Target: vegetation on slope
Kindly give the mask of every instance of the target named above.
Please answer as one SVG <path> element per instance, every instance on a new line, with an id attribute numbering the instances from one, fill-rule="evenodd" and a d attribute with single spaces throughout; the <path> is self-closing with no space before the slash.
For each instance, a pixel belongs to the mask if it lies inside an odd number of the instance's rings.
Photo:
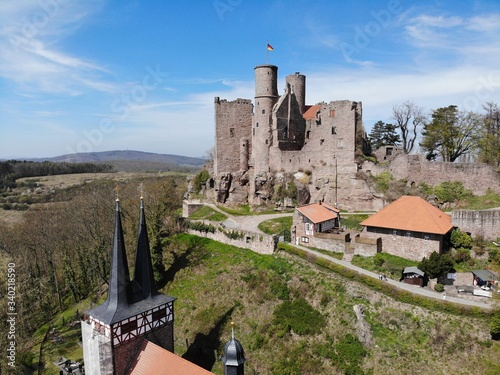
<path id="1" fill-rule="evenodd" d="M 490 340 L 489 318 L 474 310 L 471 315 L 453 315 L 399 302 L 356 282 L 356 275 L 349 279 L 280 252 L 274 256 L 256 254 L 247 250 L 236 248 L 193 236 L 178 235 L 168 240 L 166 264 L 183 257 L 183 267 L 174 267 L 166 288 L 167 293 L 176 297 L 176 352 L 212 369 L 216 374 L 222 374 L 222 366 L 216 359 L 221 356 L 224 343 L 230 338 L 231 320 L 236 323 L 236 336 L 244 345 L 247 355 L 247 373 L 307 374 L 312 373 L 374 373 L 396 374 L 405 373 L 462 373 L 474 370 L 493 374 L 498 368 L 488 359 L 498 354 L 499 344 Z M 352 308 L 356 304 L 363 304 L 367 311 L 367 318 L 373 330 L 375 346 L 366 348 L 360 346 L 356 331 L 356 319 Z M 346 363 L 345 358 L 357 358 L 354 363 Z M 411 297 L 402 292 L 401 299 Z"/>

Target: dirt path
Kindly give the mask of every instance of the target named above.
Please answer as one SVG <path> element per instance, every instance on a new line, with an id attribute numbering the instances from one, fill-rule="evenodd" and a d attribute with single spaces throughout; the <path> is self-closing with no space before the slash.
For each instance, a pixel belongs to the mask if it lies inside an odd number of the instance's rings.
<path id="1" fill-rule="evenodd" d="M 264 233 L 257 226 L 262 222 L 273 219 L 283 217 L 290 217 L 294 214 L 290 213 L 279 213 L 275 214 L 255 215 L 246 215 L 242 216 L 236 215 L 232 215 L 218 208 L 216 205 L 212 204 L 205 203 L 205 205 L 209 206 L 213 209 L 227 216 L 233 223 L 232 227 L 235 229 L 239 229 L 259 233 Z"/>

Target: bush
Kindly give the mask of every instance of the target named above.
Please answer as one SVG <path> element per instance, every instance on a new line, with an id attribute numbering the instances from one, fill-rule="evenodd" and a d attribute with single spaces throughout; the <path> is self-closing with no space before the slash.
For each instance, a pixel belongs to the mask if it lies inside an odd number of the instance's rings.
<path id="1" fill-rule="evenodd" d="M 461 248 L 457 250 L 454 256 L 454 261 L 457 263 L 464 263 L 468 262 L 471 258 L 470 250 L 462 248 Z"/>
<path id="2" fill-rule="evenodd" d="M 457 228 L 452 231 L 451 236 L 451 243 L 453 247 L 457 249 L 460 248 L 471 248 L 472 246 L 472 237 L 468 234 L 466 232 L 462 232 L 459 228 Z"/>
<path id="3" fill-rule="evenodd" d="M 500 311 L 496 311 L 492 316 L 490 323 L 490 333 L 493 340 L 500 340 Z"/>
<path id="4" fill-rule="evenodd" d="M 435 187 L 435 193 L 439 200 L 444 203 L 447 202 L 453 203 L 455 202 L 472 196 L 471 191 L 464 188 L 461 182 L 457 181 L 454 182 L 446 181 Z"/>
<path id="5" fill-rule="evenodd" d="M 320 333 L 325 323 L 325 319 L 320 312 L 315 309 L 303 298 L 299 298 L 293 301 L 286 301 L 276 308 L 274 312 L 274 318 L 273 323 L 281 332 L 293 330 L 297 335 L 307 335 Z"/>
<path id="6" fill-rule="evenodd" d="M 385 263 L 385 259 L 382 258 L 379 253 L 377 253 L 374 258 L 373 262 L 376 266 L 380 267 Z"/>
<path id="7" fill-rule="evenodd" d="M 436 278 L 448 273 L 453 269 L 453 261 L 448 254 L 438 254 L 437 252 L 433 252 L 428 259 L 424 257 L 420 263 L 419 262 L 418 268 L 427 274 L 431 278 Z"/>
<path id="8" fill-rule="evenodd" d="M 437 283 L 434 288 L 435 291 L 441 293 L 439 292 L 444 292 L 444 285 L 439 283 Z"/>
<path id="9" fill-rule="evenodd" d="M 193 183 L 192 181 L 193 188 L 197 194 L 202 188 L 202 185 L 210 178 L 210 174 L 207 170 L 203 169 L 193 178 Z"/>
<path id="10" fill-rule="evenodd" d="M 387 192 L 389 188 L 390 183 L 394 180 L 393 176 L 387 171 L 385 171 L 374 177 L 375 178 L 376 186 L 376 190 L 383 193 Z"/>

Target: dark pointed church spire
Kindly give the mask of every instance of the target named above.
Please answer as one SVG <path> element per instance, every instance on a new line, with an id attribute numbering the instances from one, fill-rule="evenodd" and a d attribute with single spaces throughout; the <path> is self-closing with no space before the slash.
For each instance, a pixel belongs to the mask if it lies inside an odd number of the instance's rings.
<path id="1" fill-rule="evenodd" d="M 137 287 L 139 287 L 140 299 L 144 299 L 154 295 L 158 294 L 155 282 L 151 257 L 148 237 L 144 207 L 143 197 L 141 197 L 139 230 L 136 254 L 134 276 L 134 281 Z"/>
<path id="2" fill-rule="evenodd" d="M 106 307 L 106 316 L 112 318 L 118 310 L 124 306 L 127 306 L 131 297 L 131 291 L 130 278 L 124 240 L 121 218 L 120 205 L 118 197 L 116 200 L 116 212 L 114 236 L 113 247 L 111 259 L 111 265 L 107 299 L 105 303 Z"/>

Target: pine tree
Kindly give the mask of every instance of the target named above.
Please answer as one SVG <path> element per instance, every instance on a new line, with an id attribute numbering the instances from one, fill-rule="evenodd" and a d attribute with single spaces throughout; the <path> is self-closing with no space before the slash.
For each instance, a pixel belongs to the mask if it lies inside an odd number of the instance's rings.
<path id="1" fill-rule="evenodd" d="M 396 133 L 396 126 L 392 124 L 386 123 L 382 121 L 377 121 L 373 126 L 371 131 L 369 135 L 371 145 L 373 150 L 375 150 L 382 146 L 396 146 L 400 144 L 400 137 L 398 133 Z"/>

